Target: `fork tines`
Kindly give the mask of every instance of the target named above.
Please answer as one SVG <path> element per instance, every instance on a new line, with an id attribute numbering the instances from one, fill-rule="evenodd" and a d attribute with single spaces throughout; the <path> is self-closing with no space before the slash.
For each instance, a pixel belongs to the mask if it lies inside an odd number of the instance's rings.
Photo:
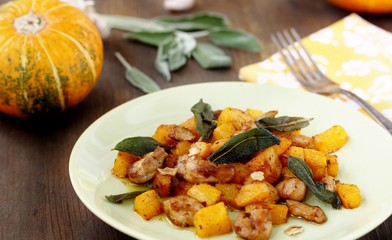
<path id="1" fill-rule="evenodd" d="M 279 52 L 290 69 L 296 78 L 304 84 L 306 84 L 306 81 L 313 81 L 323 77 L 322 73 L 313 60 L 309 53 L 304 46 L 298 33 L 293 27 L 288 30 L 284 30 L 283 32 L 277 32 L 274 36 L 274 34 L 271 35 L 271 39 L 273 43 L 277 48 Z"/>

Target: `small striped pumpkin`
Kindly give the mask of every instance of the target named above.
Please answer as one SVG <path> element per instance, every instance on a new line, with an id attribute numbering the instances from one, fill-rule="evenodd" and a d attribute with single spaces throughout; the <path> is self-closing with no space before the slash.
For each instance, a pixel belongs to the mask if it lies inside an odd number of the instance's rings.
<path id="1" fill-rule="evenodd" d="M 55 0 L 14 0 L 0 6 L 0 111 L 6 114 L 17 117 L 25 117 L 58 113 L 75 106 L 86 98 L 96 84 L 103 64 L 103 43 L 98 31 L 93 23 L 82 11 L 68 4 Z"/>
<path id="2" fill-rule="evenodd" d="M 384 14 L 388 14 L 392 13 L 392 0 L 327 0 L 331 3 L 339 7 L 348 11 L 360 13 L 379 15 Z"/>

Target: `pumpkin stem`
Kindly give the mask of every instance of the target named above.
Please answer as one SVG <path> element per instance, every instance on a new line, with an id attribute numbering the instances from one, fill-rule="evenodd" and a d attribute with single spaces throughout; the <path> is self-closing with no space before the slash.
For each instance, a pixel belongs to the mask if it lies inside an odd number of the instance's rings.
<path id="1" fill-rule="evenodd" d="M 46 21 L 44 17 L 38 15 L 32 12 L 28 12 L 30 13 L 23 15 L 18 18 L 15 19 L 14 23 L 14 27 L 17 32 L 21 34 L 27 34 L 25 35 L 31 34 L 35 34 L 42 30 L 46 25 Z"/>

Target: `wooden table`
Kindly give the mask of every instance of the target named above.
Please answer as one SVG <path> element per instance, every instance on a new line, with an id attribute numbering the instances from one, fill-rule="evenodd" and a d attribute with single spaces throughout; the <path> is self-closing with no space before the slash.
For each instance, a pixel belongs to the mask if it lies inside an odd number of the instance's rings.
<path id="1" fill-rule="evenodd" d="M 165 82 L 153 67 L 156 49 L 139 43 L 124 40 L 121 33 L 114 31 L 104 44 L 105 54 L 103 70 L 98 83 L 90 96 L 77 107 L 58 117 L 42 120 L 16 119 L 0 114 L 0 167 L 1 171 L 0 214 L 0 239 L 132 239 L 111 227 L 93 215 L 81 202 L 76 195 L 71 185 L 68 172 L 68 162 L 73 145 L 84 130 L 104 113 L 125 102 L 143 95 L 143 93 L 131 86 L 123 77 L 123 68 L 114 57 L 115 50 L 121 52 L 129 62 L 151 76 L 162 88 L 166 88 L 193 83 L 213 81 L 238 81 L 238 71 L 242 66 L 256 62 L 266 58 L 275 51 L 269 38 L 272 32 L 290 27 L 296 27 L 301 35 L 305 36 L 338 20 L 349 14 L 328 4 L 324 1 L 304 0 L 244 0 L 238 1 L 216 0 L 212 1 L 200 0 L 192 11 L 216 11 L 227 15 L 233 26 L 251 32 L 263 41 L 265 49 L 261 54 L 247 53 L 235 50 L 225 50 L 233 59 L 233 65 L 230 69 L 212 70 L 204 70 L 193 60 L 180 70 L 174 73 L 171 82 Z M 97 0 L 95 5 L 100 13 L 121 14 L 147 18 L 168 14 L 162 7 L 161 1 L 153 0 L 117 0 L 113 1 Z M 392 217 L 361 239 L 388 239 L 392 234 Z M 392 31 L 392 15 L 387 16 L 362 16 L 367 20 L 387 30 Z M 1 4 L 7 0 L 1 0 Z"/>

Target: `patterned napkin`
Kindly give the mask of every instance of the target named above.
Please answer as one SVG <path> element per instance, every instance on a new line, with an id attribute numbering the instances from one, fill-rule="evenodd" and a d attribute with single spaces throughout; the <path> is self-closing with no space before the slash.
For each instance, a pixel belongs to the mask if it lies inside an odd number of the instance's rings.
<path id="1" fill-rule="evenodd" d="M 342 88 L 353 92 L 361 97 L 381 112 L 388 118 L 392 120 L 392 33 L 386 31 L 366 21 L 356 14 L 352 14 L 339 21 L 323 29 L 318 31 L 303 39 L 303 43 L 311 53 L 321 70 L 334 81 L 340 84 Z M 292 88 L 302 88 L 291 73 L 278 53 L 275 53 L 269 58 L 261 62 L 246 66 L 240 69 L 239 77 L 241 80 L 263 84 L 267 83 Z M 340 95 L 330 96 L 338 101 L 348 104 L 354 108 L 361 109 L 357 104 L 343 96 Z"/>

